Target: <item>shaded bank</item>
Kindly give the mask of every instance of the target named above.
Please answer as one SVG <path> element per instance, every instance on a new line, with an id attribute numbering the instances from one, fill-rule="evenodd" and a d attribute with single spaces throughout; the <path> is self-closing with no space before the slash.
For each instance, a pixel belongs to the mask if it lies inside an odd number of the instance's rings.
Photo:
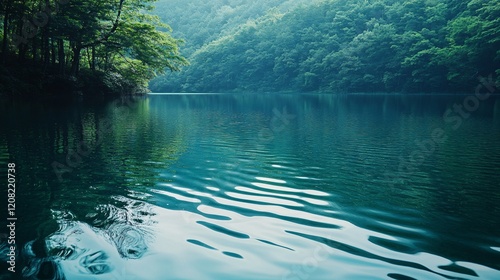
<path id="1" fill-rule="evenodd" d="M 5 96 L 13 98 L 42 99 L 71 99 L 80 97 L 89 98 L 115 98 L 120 96 L 137 95 L 142 95 L 150 91 L 144 86 L 137 84 L 117 73 L 98 70 L 83 69 L 76 75 L 60 74 L 52 69 L 48 69 L 39 64 L 31 62 L 22 64 L 12 62 L 4 66 L 0 66 L 0 96 Z"/>

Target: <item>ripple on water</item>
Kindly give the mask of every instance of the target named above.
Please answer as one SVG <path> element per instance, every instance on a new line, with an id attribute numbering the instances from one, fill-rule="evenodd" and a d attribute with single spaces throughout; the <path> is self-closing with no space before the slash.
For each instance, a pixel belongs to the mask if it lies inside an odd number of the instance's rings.
<path id="1" fill-rule="evenodd" d="M 293 167 L 286 163 L 269 163 L 270 170 L 264 166 L 257 168 L 249 166 L 249 162 L 234 164 L 228 162 L 186 170 L 178 170 L 175 177 L 171 177 L 171 182 L 158 184 L 153 192 L 162 195 L 193 204 L 193 213 L 199 213 L 203 219 L 190 219 L 205 228 L 200 230 L 197 238 L 188 239 L 187 242 L 202 248 L 220 252 L 225 256 L 249 261 L 252 255 L 257 255 L 255 241 L 268 248 L 263 250 L 282 255 L 274 250 L 285 250 L 295 255 L 288 263 L 303 261 L 318 248 L 327 248 L 324 263 L 313 275 L 321 275 L 328 265 L 340 265 L 346 267 L 373 268 L 372 274 L 359 272 L 359 277 L 373 277 L 399 279 L 438 279 L 454 277 L 458 279 L 474 276 L 478 269 L 482 271 L 482 275 L 494 275 L 495 271 L 484 267 L 471 269 L 469 263 L 459 263 L 434 254 L 423 252 L 421 246 L 434 236 L 419 224 L 420 217 L 414 213 L 404 210 L 400 213 L 369 208 L 343 208 L 334 201 L 339 197 L 331 192 L 321 190 L 316 187 L 332 185 L 332 178 L 320 179 L 324 169 L 319 167 L 308 167 L 299 172 L 297 167 Z M 352 184 L 352 180 L 344 177 L 337 179 L 335 190 L 340 186 Z M 409 192 L 406 199 L 422 199 L 421 194 Z M 208 172 L 215 176 L 203 177 L 196 174 L 204 174 Z M 278 173 L 269 172 L 274 169 L 282 171 Z M 202 234 L 208 229 L 212 234 Z M 229 242 L 228 238 L 234 238 L 235 242 Z M 357 274 L 352 271 L 349 277 Z M 352 164 L 361 164 L 354 160 Z M 406 192 L 402 191 L 400 195 L 404 196 Z M 422 189 L 428 188 L 423 184 Z M 214 234 L 220 235 L 217 239 Z"/>
<path id="2" fill-rule="evenodd" d="M 114 124 L 103 140 L 72 171 L 64 174 L 67 181 L 58 183 L 50 171 L 49 160 L 65 162 L 67 150 L 75 149 L 79 141 L 95 139 L 101 109 L 90 114 L 73 111 L 44 125 L 35 118 L 27 119 L 23 126 L 1 126 L 0 159 L 3 164 L 12 159 L 19 161 L 23 192 L 18 193 L 20 202 L 32 212 L 61 207 L 49 213 L 58 223 L 41 229 L 26 219 L 26 229 L 17 233 L 46 234 L 36 242 L 39 250 L 29 250 L 35 242 L 27 243 L 26 258 L 35 270 L 49 268 L 46 253 L 71 274 L 70 266 L 98 259 L 95 268 L 103 266 L 105 255 L 115 269 L 109 278 L 122 279 L 500 279 L 500 242 L 498 238 L 500 149 L 498 124 L 487 117 L 488 103 L 455 130 L 445 126 L 447 141 L 426 156 L 424 161 L 407 172 L 400 172 L 400 165 L 420 148 L 416 141 L 427 139 L 434 128 L 448 125 L 441 116 L 453 103 L 425 102 L 425 107 L 414 106 L 413 96 L 388 97 L 397 107 L 378 102 L 387 96 L 371 99 L 357 96 L 309 95 L 240 95 L 170 96 L 166 99 L 145 100 L 125 118 L 115 112 L 107 116 Z M 268 141 L 259 140 L 259 132 L 270 127 L 274 107 L 286 106 L 297 117 Z M 4 111 L 18 120 L 30 115 L 16 107 L 5 106 Z M 82 255 L 81 263 L 68 255 L 76 247 Z M 46 213 L 30 216 L 32 220 L 46 219 Z"/>

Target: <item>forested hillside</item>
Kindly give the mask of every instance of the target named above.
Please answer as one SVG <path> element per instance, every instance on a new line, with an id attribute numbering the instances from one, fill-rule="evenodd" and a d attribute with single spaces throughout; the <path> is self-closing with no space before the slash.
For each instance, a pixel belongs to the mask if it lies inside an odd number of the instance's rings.
<path id="1" fill-rule="evenodd" d="M 160 1 L 158 12 L 164 20 L 169 20 L 186 41 L 186 52 L 191 63 L 181 74 L 163 76 L 151 81 L 150 87 L 153 91 L 162 92 L 274 91 L 371 92 L 385 91 L 396 92 L 470 91 L 477 85 L 477 76 L 500 75 L 500 6 L 498 0 L 435 0 L 408 0 L 404 1 L 384 0 L 329 0 L 299 5 L 293 1 L 232 1 L 206 2 L 193 0 L 188 2 Z"/>
<path id="2" fill-rule="evenodd" d="M 291 10 L 299 5 L 309 3 L 317 2 L 321 0 L 256 0 L 252 1 L 244 0 L 220 0 L 214 1 L 192 0 L 160 0 L 155 4 L 156 8 L 153 13 L 159 16 L 163 21 L 168 23 L 173 29 L 173 34 L 177 37 L 186 39 L 186 41 L 182 48 L 183 54 L 189 55 L 205 44 L 224 36 L 236 32 L 239 27 L 243 25 L 249 20 L 254 20 L 264 15 L 271 9 L 276 9 L 283 12 Z"/>

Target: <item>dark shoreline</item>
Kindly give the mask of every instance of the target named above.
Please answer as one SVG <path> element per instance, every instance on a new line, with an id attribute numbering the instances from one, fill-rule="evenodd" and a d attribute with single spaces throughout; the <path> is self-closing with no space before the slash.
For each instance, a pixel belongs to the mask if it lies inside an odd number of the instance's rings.
<path id="1" fill-rule="evenodd" d="M 65 74 L 59 74 L 51 69 L 43 69 L 40 65 L 28 63 L 16 65 L 13 62 L 6 65 L 0 65 L 0 98 L 2 98 L 31 101 L 53 101 L 70 102 L 76 100 L 112 100 L 124 96 L 142 96 L 150 91 L 146 88 L 136 85 L 113 72 L 93 71 L 86 69 L 74 76 Z"/>

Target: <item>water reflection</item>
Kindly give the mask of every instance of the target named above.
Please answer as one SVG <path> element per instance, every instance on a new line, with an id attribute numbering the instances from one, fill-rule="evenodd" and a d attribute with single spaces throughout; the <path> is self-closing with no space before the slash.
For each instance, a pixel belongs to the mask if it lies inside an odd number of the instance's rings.
<path id="1" fill-rule="evenodd" d="M 119 208 L 113 205 L 99 205 L 84 217 L 79 217 L 68 211 L 53 211 L 53 219 L 57 224 L 57 230 L 45 236 L 41 236 L 36 240 L 28 242 L 23 251 L 23 256 L 28 263 L 23 271 L 23 277 L 35 279 L 79 279 L 88 276 L 94 279 L 130 279 L 134 271 L 128 271 L 129 265 L 127 261 L 141 259 L 147 251 L 154 235 L 145 228 L 155 223 L 150 206 L 140 202 L 121 197 L 116 197 L 120 202 L 125 203 L 125 207 Z"/>
<path id="2" fill-rule="evenodd" d="M 8 115 L 20 114 L 15 126 L 1 119 L 0 161 L 15 160 L 23 188 L 21 194 L 19 242 L 24 245 L 24 276 L 33 279 L 100 279 L 358 279 L 362 278 L 397 279 L 457 279 L 470 278 L 493 279 L 499 275 L 499 214 L 497 189 L 500 151 L 497 102 L 486 103 L 457 131 L 447 131 L 449 139 L 403 184 L 390 187 L 380 174 L 392 168 L 396 170 L 400 155 L 408 155 L 415 147 L 414 140 L 427 137 L 434 127 L 443 125 L 442 113 L 454 103 L 463 100 L 462 96 L 426 96 L 229 95 L 191 95 L 154 96 L 126 107 L 82 106 L 69 110 L 42 105 L 2 107 Z M 97 143 L 96 134 L 103 118 L 113 123 L 103 138 L 60 182 L 49 165 L 54 161 L 65 162 L 69 150 L 78 148 L 78 143 Z M 263 141 L 258 132 L 270 127 L 274 108 L 284 108 L 296 116 L 286 127 Z"/>

